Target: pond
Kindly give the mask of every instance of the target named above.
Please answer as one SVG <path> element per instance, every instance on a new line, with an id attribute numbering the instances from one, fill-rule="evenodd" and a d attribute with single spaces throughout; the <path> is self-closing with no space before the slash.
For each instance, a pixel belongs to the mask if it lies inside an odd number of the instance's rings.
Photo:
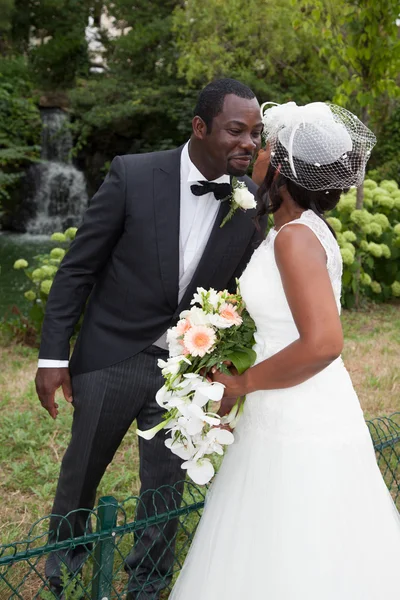
<path id="1" fill-rule="evenodd" d="M 14 262 L 21 257 L 25 259 L 31 264 L 32 258 L 37 255 L 46 252 L 57 244 L 49 240 L 49 235 L 41 235 L 17 234 L 4 232 L 0 232 L 0 319 L 4 316 L 13 305 L 17 305 L 23 312 L 31 305 L 24 297 L 24 292 L 30 287 L 30 283 L 23 270 L 17 270 L 13 269 Z"/>

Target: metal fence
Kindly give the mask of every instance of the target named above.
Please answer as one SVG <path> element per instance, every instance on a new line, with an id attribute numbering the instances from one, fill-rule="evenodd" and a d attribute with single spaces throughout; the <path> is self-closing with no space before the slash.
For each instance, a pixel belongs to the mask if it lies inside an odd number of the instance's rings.
<path id="1" fill-rule="evenodd" d="M 119 503 L 112 497 L 101 498 L 98 507 L 91 511 L 87 511 L 87 528 L 84 536 L 60 541 L 49 539 L 49 515 L 34 524 L 25 540 L 0 546 L 0 600 L 53 600 L 59 597 L 50 588 L 50 583 L 45 574 L 45 562 L 50 553 L 57 553 L 64 565 L 62 569 L 63 600 L 121 600 L 126 598 L 128 576 L 124 568 L 125 560 L 134 544 L 140 544 L 144 533 L 149 527 L 154 531 L 153 540 L 165 538 L 164 552 L 173 552 L 173 565 L 166 574 L 160 566 L 162 559 L 154 550 L 156 543 L 146 548 L 147 567 L 150 563 L 152 584 L 164 588 L 159 599 L 166 600 L 182 565 L 199 520 L 204 503 L 205 488 L 201 489 L 186 480 L 182 499 L 180 492 L 166 486 L 149 492 L 152 496 L 153 513 L 140 520 L 134 518 L 141 502 L 140 498 L 133 497 Z M 386 483 L 399 510 L 400 506 L 400 412 L 389 417 L 374 419 L 368 422 L 379 465 Z M 83 548 L 85 558 L 76 571 L 72 573 L 68 559 L 69 554 L 75 553 Z M 165 532 L 168 524 L 176 519 L 178 524 L 174 543 L 168 542 Z M 140 599 L 152 598 L 154 594 L 146 592 L 146 582 L 138 582 L 137 592 Z M 168 496 L 168 503 L 163 501 Z"/>

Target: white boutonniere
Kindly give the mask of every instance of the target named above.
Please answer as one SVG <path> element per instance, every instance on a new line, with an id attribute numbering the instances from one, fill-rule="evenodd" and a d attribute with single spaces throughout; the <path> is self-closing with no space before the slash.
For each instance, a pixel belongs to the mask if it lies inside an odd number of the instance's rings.
<path id="1" fill-rule="evenodd" d="M 245 211 L 249 209 L 254 209 L 257 205 L 254 196 L 248 189 L 245 183 L 238 180 L 235 176 L 232 179 L 232 194 L 225 199 L 230 202 L 230 209 L 228 213 L 223 220 L 220 226 L 221 228 L 232 218 L 236 211 L 239 208 Z"/>

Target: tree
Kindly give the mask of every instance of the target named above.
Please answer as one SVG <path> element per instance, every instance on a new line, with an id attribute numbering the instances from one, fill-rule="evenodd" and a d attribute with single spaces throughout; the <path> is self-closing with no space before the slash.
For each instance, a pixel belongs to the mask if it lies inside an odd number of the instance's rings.
<path id="1" fill-rule="evenodd" d="M 26 82 L 15 78 L 4 81 L 0 77 L 0 203 L 3 208 L 7 208 L 13 190 L 18 183 L 26 167 L 32 162 L 39 160 L 40 152 L 40 137 L 41 125 L 39 111 L 31 98 L 27 97 Z"/>
<path id="2" fill-rule="evenodd" d="M 5 54 L 7 50 L 8 46 L 8 41 L 9 33 L 11 29 L 12 25 L 12 15 L 14 7 L 14 0 L 0 0 L 0 53 Z"/>
<path id="3" fill-rule="evenodd" d="M 77 148 L 79 158 L 84 157 L 86 171 L 89 175 L 90 191 L 98 186 L 103 174 L 100 168 L 117 154 L 167 149 L 180 144 L 188 138 L 190 131 L 191 114 L 195 100 L 196 91 L 188 90 L 184 81 L 177 76 L 176 51 L 172 29 L 172 15 L 178 0 L 104 0 L 108 18 L 122 35 L 116 37 L 111 30 L 100 30 L 101 40 L 105 49 L 104 58 L 105 72 L 79 81 L 77 87 L 69 93 L 78 137 Z"/>
<path id="4" fill-rule="evenodd" d="M 343 106 L 349 107 L 359 114 L 362 121 L 377 128 L 383 123 L 391 107 L 391 100 L 400 95 L 400 89 L 397 81 L 400 65 L 400 44 L 399 29 L 396 22 L 399 15 L 399 0 L 296 0 L 295 5 L 302 7 L 302 17 L 293 21 L 295 27 L 316 36 L 319 32 L 319 55 L 331 72 L 336 74 L 339 84 L 334 101 Z M 357 192 L 357 209 L 363 206 L 363 186 Z"/>
<path id="5" fill-rule="evenodd" d="M 31 46 L 29 58 L 36 81 L 44 89 L 66 89 L 73 86 L 78 75 L 87 75 L 89 65 L 87 43 L 85 36 L 85 29 L 88 23 L 89 11 L 88 1 L 82 0 L 42 0 L 38 2 L 31 0 L 34 6 L 31 21 L 31 34 L 36 40 L 36 44 Z"/>
<path id="6" fill-rule="evenodd" d="M 174 30 L 179 56 L 178 60 L 179 72 L 191 86 L 202 85 L 215 77 L 230 76 L 241 80 L 250 85 L 262 100 L 286 101 L 295 98 L 299 103 L 317 99 L 324 100 L 330 98 L 334 89 L 333 78 L 322 72 L 318 63 L 312 37 L 294 29 L 290 24 L 294 16 L 301 17 L 300 11 L 288 0 L 282 0 L 278 4 L 272 0 L 249 0 L 245 3 L 238 0 L 188 0 L 174 12 Z"/>

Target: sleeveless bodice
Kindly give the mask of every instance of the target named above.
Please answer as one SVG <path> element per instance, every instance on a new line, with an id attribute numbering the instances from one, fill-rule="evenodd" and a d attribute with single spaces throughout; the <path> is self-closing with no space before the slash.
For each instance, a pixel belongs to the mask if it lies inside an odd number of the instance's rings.
<path id="1" fill-rule="evenodd" d="M 256 324 L 257 329 L 255 350 L 258 356 L 257 362 L 275 353 L 300 337 L 288 304 L 275 258 L 274 249 L 274 243 L 279 231 L 271 229 L 267 237 L 253 254 L 252 258 L 240 279 L 240 290 L 249 311 Z M 342 260 L 338 244 L 325 222 L 316 215 L 312 210 L 304 211 L 300 218 L 290 223 L 308 226 L 314 233 L 324 248 L 327 258 L 327 267 L 339 313 L 340 311 Z"/>

